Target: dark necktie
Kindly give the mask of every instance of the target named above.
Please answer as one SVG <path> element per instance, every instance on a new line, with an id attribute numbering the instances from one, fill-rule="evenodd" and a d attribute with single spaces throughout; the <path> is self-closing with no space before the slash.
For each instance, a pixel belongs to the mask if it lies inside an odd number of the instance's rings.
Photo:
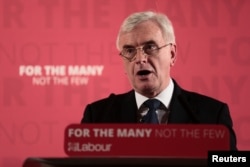
<path id="1" fill-rule="evenodd" d="M 159 122 L 157 116 L 156 110 L 158 109 L 160 105 L 160 101 L 156 99 L 150 99 L 146 101 L 145 100 L 144 105 L 150 109 L 148 110 L 147 114 L 142 117 L 142 121 L 143 123 L 147 123 L 158 124 Z"/>

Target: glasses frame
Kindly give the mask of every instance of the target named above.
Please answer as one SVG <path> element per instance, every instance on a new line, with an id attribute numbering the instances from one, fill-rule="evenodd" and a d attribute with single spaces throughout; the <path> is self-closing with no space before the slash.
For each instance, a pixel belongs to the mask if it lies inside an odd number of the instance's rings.
<path id="1" fill-rule="evenodd" d="M 138 49 L 141 50 L 144 55 L 153 56 L 146 53 L 144 47 L 148 44 L 144 44 L 144 45 L 137 47 L 135 47 L 136 51 L 134 55 L 135 56 L 130 57 L 132 58 L 127 57 L 122 54 L 123 51 L 120 52 L 119 55 L 125 58 L 130 61 L 133 61 L 135 59 L 138 52 Z M 173 43 L 168 43 L 159 47 L 158 48 L 158 45 L 156 49 L 153 49 L 158 51 L 163 48 L 170 45 L 173 45 Z"/>

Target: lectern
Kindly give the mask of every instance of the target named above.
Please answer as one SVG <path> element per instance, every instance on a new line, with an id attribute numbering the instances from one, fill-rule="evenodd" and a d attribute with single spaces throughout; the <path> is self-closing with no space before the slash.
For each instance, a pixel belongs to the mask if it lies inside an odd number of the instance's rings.
<path id="1" fill-rule="evenodd" d="M 151 158 L 147 157 L 143 158 L 136 158 L 114 157 L 101 158 L 91 157 L 86 157 L 70 158 L 64 157 L 66 158 L 30 158 L 26 159 L 23 165 L 23 167 L 77 167 L 94 166 L 98 167 L 113 166 L 154 166 L 168 166 L 172 167 L 177 166 L 196 167 L 207 167 L 207 159 L 205 158 L 175 158 L 171 157 L 167 158 Z"/>
<path id="2" fill-rule="evenodd" d="M 229 131 L 224 125 L 180 125 L 182 124 L 172 125 L 133 124 L 73 124 L 66 127 L 64 139 L 64 150 L 68 157 L 28 157 L 23 164 L 23 167 L 70 167 L 93 166 L 176 166 L 200 166 L 198 167 L 207 166 L 207 161 L 208 151 L 225 150 L 229 150 Z"/>

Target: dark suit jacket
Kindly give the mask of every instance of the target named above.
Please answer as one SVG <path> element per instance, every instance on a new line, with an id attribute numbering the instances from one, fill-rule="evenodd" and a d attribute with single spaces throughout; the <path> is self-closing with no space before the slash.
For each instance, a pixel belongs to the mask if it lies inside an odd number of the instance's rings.
<path id="1" fill-rule="evenodd" d="M 237 150 L 236 145 L 236 136 L 232 127 L 233 125 L 231 117 L 229 111 L 228 105 L 215 99 L 193 92 L 190 92 L 183 89 L 174 81 L 174 90 L 172 98 L 170 104 L 169 108 L 170 112 L 169 116 L 168 123 L 183 124 L 188 123 L 217 124 L 222 124 L 229 128 L 230 134 L 230 146 L 231 150 Z M 134 123 L 138 122 L 136 101 L 135 98 L 135 92 L 132 90 L 126 93 L 117 95 L 111 94 L 108 98 L 102 99 L 86 106 L 83 117 L 80 123 Z"/>

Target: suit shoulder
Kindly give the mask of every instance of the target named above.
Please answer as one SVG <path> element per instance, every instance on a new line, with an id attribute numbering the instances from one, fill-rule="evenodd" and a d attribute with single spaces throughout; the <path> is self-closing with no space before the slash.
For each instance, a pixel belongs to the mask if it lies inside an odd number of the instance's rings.
<path id="1" fill-rule="evenodd" d="M 174 93 L 175 95 L 184 97 L 188 102 L 195 106 L 197 105 L 201 107 L 202 108 L 206 107 L 209 108 L 213 106 L 214 107 L 223 106 L 227 105 L 226 103 L 215 98 L 201 93 L 188 90 L 184 89 L 178 85 L 176 81 L 174 79 L 173 82 L 174 80 L 175 90 L 174 88 L 175 93 Z"/>
<path id="2" fill-rule="evenodd" d="M 184 98 L 193 112 L 198 116 L 198 120 L 201 122 L 206 123 L 216 123 L 220 122 L 222 117 L 228 117 L 229 113 L 229 108 L 227 104 L 226 103 L 212 97 L 202 94 L 196 92 L 186 91 L 181 94 L 186 97 L 184 97 Z"/>
<path id="3" fill-rule="evenodd" d="M 111 94 L 107 97 L 93 102 L 89 104 L 85 107 L 84 113 L 84 117 L 83 117 L 81 122 L 115 122 L 120 116 L 120 112 L 125 104 L 127 105 L 126 101 L 132 97 L 133 97 L 133 91 L 131 91 L 126 93 L 120 94 L 115 94 L 113 93 Z"/>
<path id="4" fill-rule="evenodd" d="M 189 100 L 194 102 L 198 102 L 202 105 L 206 104 L 213 105 L 211 104 L 218 105 L 225 105 L 226 103 L 213 97 L 209 96 L 199 93 L 191 91 L 183 90 L 184 94 L 185 94 L 187 99 L 189 99 Z"/>
<path id="5" fill-rule="evenodd" d="M 123 99 L 127 98 L 133 94 L 133 91 L 129 91 L 129 92 L 119 94 L 111 93 L 108 97 L 100 99 L 89 104 L 89 105 L 94 106 L 103 106 L 110 105 L 112 103 L 118 103 L 122 101 L 123 101 Z"/>

